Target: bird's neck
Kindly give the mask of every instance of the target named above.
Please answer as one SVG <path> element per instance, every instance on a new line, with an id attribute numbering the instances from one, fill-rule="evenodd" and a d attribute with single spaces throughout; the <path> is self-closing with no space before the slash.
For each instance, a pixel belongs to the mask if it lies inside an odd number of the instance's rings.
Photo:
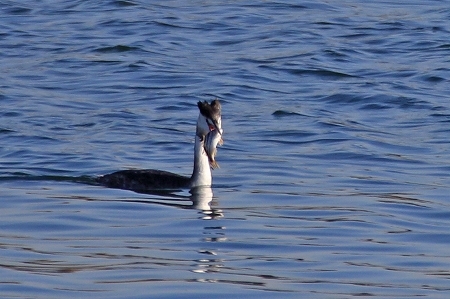
<path id="1" fill-rule="evenodd" d="M 211 186 L 212 181 L 212 177 L 211 170 L 208 158 L 204 149 L 204 142 L 205 136 L 200 137 L 197 135 L 195 136 L 194 155 L 194 167 L 193 172 L 191 177 L 190 186 L 192 188 L 200 186 Z"/>

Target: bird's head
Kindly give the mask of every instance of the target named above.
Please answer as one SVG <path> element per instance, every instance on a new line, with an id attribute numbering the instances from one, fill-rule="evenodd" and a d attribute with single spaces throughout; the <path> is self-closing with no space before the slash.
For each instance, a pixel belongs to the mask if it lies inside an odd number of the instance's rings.
<path id="1" fill-rule="evenodd" d="M 208 103 L 207 101 L 201 102 L 200 100 L 197 104 L 200 112 L 197 122 L 197 134 L 199 137 L 203 137 L 207 135 L 210 131 L 217 130 L 220 134 L 222 133 L 221 120 L 221 106 L 219 101 L 216 99 Z"/>

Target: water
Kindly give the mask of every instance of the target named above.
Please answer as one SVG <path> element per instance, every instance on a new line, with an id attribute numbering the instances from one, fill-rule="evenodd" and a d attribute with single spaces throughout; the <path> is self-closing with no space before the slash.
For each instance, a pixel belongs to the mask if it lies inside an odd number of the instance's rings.
<path id="1" fill-rule="evenodd" d="M 360 297 L 383 298 L 447 298 L 450 290 L 450 195 L 449 10 L 447 1 L 411 1 L 407 4 L 388 1 L 319 1 L 252 2 L 232 1 L 221 3 L 173 1 L 152 4 L 142 1 L 41 1 L 29 5 L 5 0 L 0 11 L 0 104 L 0 162 L 0 294 L 2 298 L 149 298 L 227 298 L 234 296 L 249 298 L 343 298 Z M 196 101 L 220 98 L 223 106 L 224 145 L 217 154 L 221 169 L 214 171 L 213 201 L 192 202 L 186 190 L 173 195 L 146 195 L 85 184 L 90 177 L 126 168 L 155 168 L 188 175 L 191 171 L 194 128 L 197 115 Z"/>

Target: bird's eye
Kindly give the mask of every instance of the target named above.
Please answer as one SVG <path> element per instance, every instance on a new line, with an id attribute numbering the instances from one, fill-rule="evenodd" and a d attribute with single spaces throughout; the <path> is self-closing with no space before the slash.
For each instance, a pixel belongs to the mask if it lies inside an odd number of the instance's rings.
<path id="1" fill-rule="evenodd" d="M 215 128 L 214 124 L 210 122 L 212 121 L 208 120 L 210 119 L 206 119 L 206 121 L 208 125 L 210 131 L 213 131 Z"/>

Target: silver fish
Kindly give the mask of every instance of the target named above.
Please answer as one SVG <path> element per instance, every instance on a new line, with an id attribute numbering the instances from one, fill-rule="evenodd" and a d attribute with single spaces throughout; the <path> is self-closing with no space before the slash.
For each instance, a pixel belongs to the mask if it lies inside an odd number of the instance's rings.
<path id="1" fill-rule="evenodd" d="M 222 138 L 223 130 L 221 129 L 218 130 L 216 129 L 211 131 L 205 136 L 204 147 L 205 151 L 208 157 L 210 164 L 210 166 L 214 169 L 219 168 L 219 166 L 216 160 L 215 161 L 215 157 L 217 153 L 217 145 L 223 145 L 223 140 Z"/>

